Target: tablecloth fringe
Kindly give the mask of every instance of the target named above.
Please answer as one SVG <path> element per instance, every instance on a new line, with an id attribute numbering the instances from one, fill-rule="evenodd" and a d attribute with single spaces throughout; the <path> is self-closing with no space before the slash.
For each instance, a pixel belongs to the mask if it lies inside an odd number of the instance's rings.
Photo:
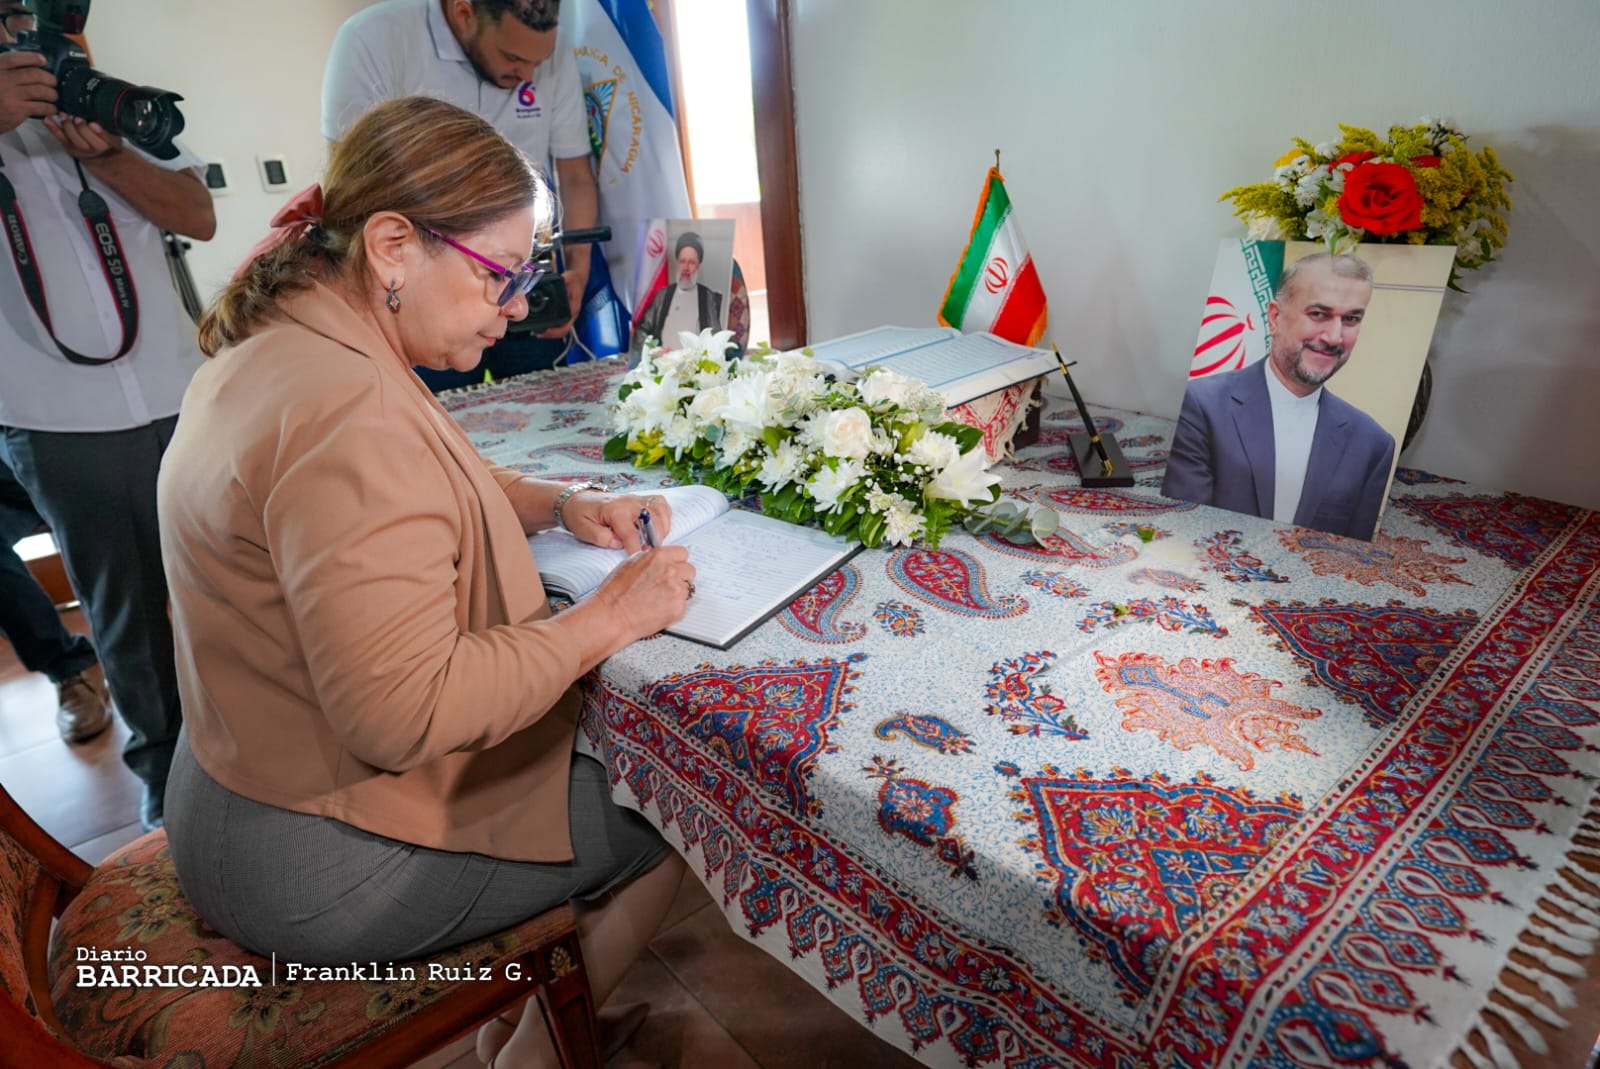
<path id="1" fill-rule="evenodd" d="M 1532 915 L 1514 947 L 1528 960 L 1508 959 L 1474 1024 L 1455 1050 L 1435 1064 L 1442 1069 L 1458 1054 L 1475 1069 L 1526 1069 L 1507 1039 L 1515 1035 L 1531 1055 L 1528 1069 L 1544 1065 L 1550 1048 L 1536 1021 L 1561 1031 L 1569 1025 L 1560 1011 L 1577 1006 L 1574 984 L 1586 975 L 1584 962 L 1600 943 L 1600 895 L 1586 888 L 1600 885 L 1600 873 L 1592 872 L 1579 858 L 1600 856 L 1600 851 L 1571 843 L 1564 864 L 1557 868 L 1535 903 Z M 1508 981 L 1514 976 L 1531 983 L 1556 1009 L 1532 994 L 1514 989 Z M 1583 830 L 1600 815 L 1598 801 L 1579 826 Z"/>
<path id="2" fill-rule="evenodd" d="M 1479 1024 L 1475 1031 L 1482 1039 L 1487 1054 L 1480 1052 L 1469 1042 L 1463 1042 L 1459 1049 L 1475 1069 L 1521 1069 L 1519 1061 L 1498 1033 L 1484 1021 Z"/>

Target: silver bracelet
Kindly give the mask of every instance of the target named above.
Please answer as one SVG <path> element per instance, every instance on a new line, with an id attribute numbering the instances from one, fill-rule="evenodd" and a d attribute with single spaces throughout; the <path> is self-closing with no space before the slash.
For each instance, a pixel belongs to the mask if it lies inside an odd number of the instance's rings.
<path id="1" fill-rule="evenodd" d="M 552 507 L 554 520 L 557 527 L 570 533 L 570 529 L 563 519 L 563 509 L 571 498 L 582 492 L 589 491 L 605 492 L 605 486 L 594 482 L 585 481 L 567 485 L 556 495 Z"/>

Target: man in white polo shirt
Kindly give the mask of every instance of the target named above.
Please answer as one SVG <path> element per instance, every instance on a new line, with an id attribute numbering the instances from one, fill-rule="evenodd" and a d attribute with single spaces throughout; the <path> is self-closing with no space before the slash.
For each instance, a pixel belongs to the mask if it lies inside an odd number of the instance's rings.
<path id="1" fill-rule="evenodd" d="M 598 216 L 598 190 L 591 164 L 591 147 L 580 79 L 570 50 L 556 48 L 559 0 L 384 0 L 353 15 L 338 31 L 328 58 L 323 86 L 322 121 L 324 136 L 335 142 L 372 104 L 412 94 L 440 98 L 482 116 L 548 174 L 553 159 L 565 230 L 592 228 Z M 484 363 L 472 373 L 418 371 L 434 390 L 483 381 L 485 368 L 497 378 L 549 366 L 561 351 L 571 322 L 533 336 L 513 332 L 486 353 Z M 588 279 L 591 249 L 586 245 L 566 248 L 564 276 L 571 310 L 579 310 Z"/>
<path id="2" fill-rule="evenodd" d="M 8 241 L 0 270 L 0 453 L 52 530 L 73 587 L 82 601 L 116 706 L 132 732 L 122 758 L 145 784 L 140 817 L 147 828 L 160 825 L 166 778 L 181 719 L 157 527 L 155 486 L 160 458 L 173 432 L 182 395 L 201 360 L 194 329 L 171 287 L 161 228 L 204 240 L 213 236 L 215 220 L 210 193 L 198 176 L 202 161 L 180 148 L 176 159 L 161 163 L 94 124 L 56 113 L 56 81 L 37 52 L 6 52 L 0 56 L 0 197 Z M 81 198 L 85 189 L 105 200 L 116 247 L 104 251 L 93 238 Z M 32 16 L 19 0 L 0 0 L 0 42 L 32 26 Z M 111 286 L 124 278 L 133 284 L 118 297 Z"/>
<path id="3" fill-rule="evenodd" d="M 1211 505 L 1366 540 L 1373 538 L 1395 456 L 1395 438 L 1368 415 L 1326 390 L 1323 385 L 1351 358 L 1373 291 L 1369 265 L 1354 256 L 1318 253 L 1285 268 L 1267 314 L 1272 346 L 1267 358 L 1238 371 L 1206 376 L 1188 385 L 1161 490 L 1166 497 Z"/>

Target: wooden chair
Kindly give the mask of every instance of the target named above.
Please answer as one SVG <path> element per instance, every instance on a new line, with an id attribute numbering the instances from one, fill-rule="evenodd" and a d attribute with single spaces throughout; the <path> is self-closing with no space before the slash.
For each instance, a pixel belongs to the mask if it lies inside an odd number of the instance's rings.
<path id="1" fill-rule="evenodd" d="M 593 1005 L 571 908 L 564 905 L 486 939 L 426 959 L 393 966 L 397 975 L 408 964 L 416 978 L 381 978 L 271 984 L 272 963 L 229 942 L 199 919 L 178 889 L 164 830 L 144 835 L 98 866 L 89 866 L 44 831 L 0 787 L 0 1037 L 0 1068 L 228 1069 L 234 1065 L 355 1068 L 405 1067 L 537 993 L 565 1067 L 597 1069 L 601 1064 Z M 80 965 L 112 965 L 119 980 L 125 967 L 197 966 L 178 980 L 200 978 L 206 965 L 225 977 L 223 966 L 254 967 L 262 987 L 78 986 Z M 141 961 L 79 962 L 79 949 L 143 952 Z M 489 980 L 452 980 L 488 970 Z"/>

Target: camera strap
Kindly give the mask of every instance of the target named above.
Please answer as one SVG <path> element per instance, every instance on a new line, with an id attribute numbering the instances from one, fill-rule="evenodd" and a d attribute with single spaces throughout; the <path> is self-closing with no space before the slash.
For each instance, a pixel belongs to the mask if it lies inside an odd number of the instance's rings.
<path id="1" fill-rule="evenodd" d="M 93 245 L 98 253 L 108 286 L 116 302 L 122 333 L 120 349 L 110 357 L 92 357 L 76 352 L 56 338 L 36 255 L 27 232 L 16 191 L 4 173 L 4 161 L 0 158 L 0 213 L 3 217 L 7 241 L 26 296 L 59 351 L 72 363 L 93 366 L 109 364 L 125 356 L 133 346 L 137 336 L 138 312 L 136 293 L 108 205 L 104 198 L 89 187 L 81 162 L 74 160 L 82 188 L 78 197 L 78 207 L 88 227 Z"/>

